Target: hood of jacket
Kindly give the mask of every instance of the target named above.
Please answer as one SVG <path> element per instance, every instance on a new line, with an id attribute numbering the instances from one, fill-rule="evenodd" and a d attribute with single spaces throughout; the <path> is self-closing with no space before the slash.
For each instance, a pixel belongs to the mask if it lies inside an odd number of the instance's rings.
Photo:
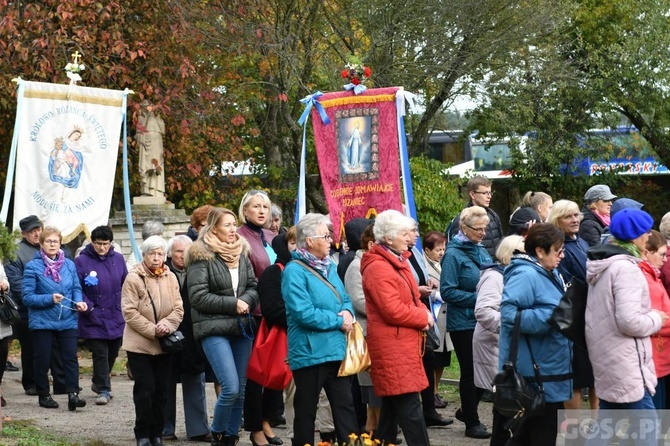
<path id="1" fill-rule="evenodd" d="M 286 237 L 286 233 L 281 233 L 274 237 L 271 243 L 273 249 L 277 256 L 275 263 L 280 263 L 286 265 L 291 259 L 291 252 L 289 251 Z"/>
<path id="2" fill-rule="evenodd" d="M 595 246 L 588 250 L 587 254 L 588 258 L 587 263 L 587 274 L 586 278 L 589 285 L 595 284 L 599 279 L 605 270 L 615 262 L 622 260 L 630 261 L 631 263 L 638 264 L 643 260 L 636 258 L 623 248 L 612 244 L 604 244 Z"/>
<path id="3" fill-rule="evenodd" d="M 364 218 L 356 218 L 347 222 L 344 227 L 345 231 L 346 238 L 349 249 L 354 252 L 362 248 L 361 243 L 361 238 L 364 231 L 369 225 L 373 223 L 373 220 L 368 219 Z"/>
<path id="4" fill-rule="evenodd" d="M 216 254 L 202 239 L 199 239 L 190 246 L 185 255 L 185 268 L 192 262 L 201 261 L 211 261 L 215 258 Z M 240 236 L 243 248 L 242 249 L 241 255 L 249 254 L 250 249 L 249 242 L 242 236 Z"/>

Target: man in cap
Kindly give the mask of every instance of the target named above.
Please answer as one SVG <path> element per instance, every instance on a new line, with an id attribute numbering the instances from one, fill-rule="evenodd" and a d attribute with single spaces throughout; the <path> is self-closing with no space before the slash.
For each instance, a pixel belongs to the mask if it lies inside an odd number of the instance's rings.
<path id="1" fill-rule="evenodd" d="M 610 214 L 613 202 L 618 196 L 611 193 L 609 186 L 601 184 L 590 187 L 584 196 L 585 204 L 582 210 L 583 218 L 580 225 L 579 235 L 591 247 L 601 243 L 601 237 L 605 230 L 605 228 L 609 226 L 611 217 Z"/>
<path id="2" fill-rule="evenodd" d="M 43 224 L 37 216 L 31 215 L 20 220 L 19 224 L 23 238 L 19 243 L 16 259 L 6 264 L 5 269 L 13 299 L 17 303 L 21 319 L 16 326 L 16 332 L 21 348 L 22 384 L 27 395 L 36 396 L 36 392 L 33 368 L 33 346 L 32 335 L 28 327 L 28 309 L 23 305 L 22 292 L 23 273 L 26 264 L 34 259 L 35 255 L 40 249 L 40 238 L 43 228 Z M 52 360 L 51 368 L 54 381 L 54 394 L 65 393 L 64 375 L 62 365 Z M 55 351 L 58 345 L 53 345 Z"/>

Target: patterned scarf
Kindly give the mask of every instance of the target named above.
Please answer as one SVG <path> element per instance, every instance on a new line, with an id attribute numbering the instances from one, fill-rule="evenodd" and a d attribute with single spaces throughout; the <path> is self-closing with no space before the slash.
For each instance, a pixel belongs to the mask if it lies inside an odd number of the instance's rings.
<path id="1" fill-rule="evenodd" d="M 65 261 L 64 251 L 61 248 L 58 252 L 55 259 L 49 258 L 42 249 L 39 250 L 40 254 L 43 261 L 45 265 L 44 276 L 47 277 L 51 276 L 55 283 L 60 283 L 61 279 L 59 272 Z"/>
<path id="2" fill-rule="evenodd" d="M 220 241 L 215 235 L 209 232 L 204 235 L 203 241 L 210 249 L 221 257 L 228 268 L 237 268 L 239 264 L 239 260 L 243 249 L 242 237 L 238 234 L 235 234 L 236 238 L 233 243 L 225 243 Z"/>
<path id="3" fill-rule="evenodd" d="M 641 252 L 640 252 L 639 248 L 632 243 L 628 241 L 623 241 L 616 239 L 612 239 L 611 243 L 624 249 L 630 253 L 632 255 L 637 258 L 642 258 Z"/>
<path id="4" fill-rule="evenodd" d="M 149 267 L 146 263 L 143 262 L 142 264 L 147 272 L 153 276 L 158 277 L 162 275 L 166 270 L 165 264 L 161 264 L 158 268 L 153 269 Z"/>
<path id="5" fill-rule="evenodd" d="M 324 277 L 328 278 L 328 268 L 331 262 L 331 260 L 329 256 L 324 257 L 323 259 L 319 259 L 304 248 L 302 248 L 295 251 L 296 255 L 301 259 L 307 263 L 312 267 L 321 273 Z"/>

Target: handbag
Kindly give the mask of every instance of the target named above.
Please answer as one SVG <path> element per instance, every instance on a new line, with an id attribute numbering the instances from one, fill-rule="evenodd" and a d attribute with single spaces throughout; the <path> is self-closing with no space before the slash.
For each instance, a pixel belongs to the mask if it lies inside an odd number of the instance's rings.
<path id="1" fill-rule="evenodd" d="M 576 344 L 586 348 L 585 333 L 585 313 L 588 290 L 588 285 L 574 276 L 568 284 L 567 288 L 558 304 L 554 309 L 547 323 Z"/>
<path id="2" fill-rule="evenodd" d="M 247 378 L 256 383 L 266 388 L 277 390 L 284 390 L 292 378 L 292 373 L 286 360 L 288 353 L 288 342 L 286 329 L 275 325 L 269 329 L 265 319 L 262 319 L 256 335 L 254 346 L 252 350 L 247 369 Z"/>
<path id="3" fill-rule="evenodd" d="M 426 348 L 433 351 L 437 350 L 440 346 L 440 340 L 438 335 L 434 327 L 432 327 L 425 331 L 426 343 Z"/>
<path id="4" fill-rule="evenodd" d="M 0 293 L 0 320 L 5 323 L 12 325 L 18 323 L 20 320 L 20 315 L 18 310 L 18 306 L 13 300 L 10 296 L 8 291 L 3 291 L 5 292 Z"/>
<path id="5" fill-rule="evenodd" d="M 362 329 L 359 323 L 354 321 L 351 329 L 347 334 L 347 342 L 345 356 L 338 371 L 338 377 L 348 376 L 369 370 L 371 362 L 367 345 Z"/>
<path id="6" fill-rule="evenodd" d="M 536 415 L 544 410 L 544 394 L 538 366 L 535 361 L 527 337 L 524 337 L 529 350 L 537 383 L 533 384 L 516 370 L 516 364 L 520 331 L 520 320 L 521 310 L 517 310 L 508 359 L 505 362 L 500 373 L 496 375 L 492 383 L 493 405 L 494 409 L 507 418 L 517 421 L 524 417 Z"/>
<path id="7" fill-rule="evenodd" d="M 162 351 L 166 353 L 172 353 L 179 352 L 183 350 L 183 344 L 184 336 L 182 332 L 177 330 L 172 333 L 168 335 L 158 338 Z M 145 287 L 147 291 L 153 311 L 156 323 L 158 323 L 158 318 L 156 309 L 154 303 L 153 299 L 145 281 Z"/>

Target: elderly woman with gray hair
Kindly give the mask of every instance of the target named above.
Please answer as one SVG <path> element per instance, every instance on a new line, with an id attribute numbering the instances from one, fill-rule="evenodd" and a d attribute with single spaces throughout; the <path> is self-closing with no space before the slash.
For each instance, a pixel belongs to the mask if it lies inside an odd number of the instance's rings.
<path id="1" fill-rule="evenodd" d="M 659 231 L 663 236 L 666 240 L 666 244 L 670 247 L 670 211 L 663 216 L 659 226 Z M 661 268 L 661 277 L 663 284 L 670 295 L 670 262 L 666 261 Z"/>
<path id="2" fill-rule="evenodd" d="M 148 238 L 139 246 L 144 260 L 129 272 L 123 285 L 121 302 L 123 315 L 126 322 L 122 347 L 127 353 L 129 369 L 134 377 L 133 398 L 136 416 L 134 431 L 138 446 L 153 446 L 162 445 L 161 438 L 164 420 L 163 408 L 166 404 L 169 374 L 164 372 L 170 368 L 171 356 L 162 350 L 159 339 L 172 333 L 177 329 L 183 317 L 183 305 L 177 279 L 164 263 L 166 257 L 167 243 L 161 236 L 155 235 Z"/>
<path id="3" fill-rule="evenodd" d="M 479 206 L 471 206 L 462 211 L 459 219 L 460 229 L 457 235 L 450 240 L 443 258 L 440 282 L 440 291 L 442 299 L 447 303 L 447 325 L 461 369 L 461 373 L 459 385 L 461 408 L 456 411 L 455 417 L 466 424 L 465 436 L 476 438 L 487 438 L 491 435 L 480 421 L 478 414 L 478 404 L 484 391 L 475 387 L 473 363 L 473 337 L 476 324 L 475 309 L 477 298 L 477 285 L 480 279 L 480 272 L 485 265 L 492 263 L 491 257 L 481 243 L 485 236 L 489 218 L 485 209 Z"/>
<path id="4" fill-rule="evenodd" d="M 287 264 L 283 273 L 281 287 L 286 307 L 289 350 L 288 358 L 296 388 L 294 400 L 295 419 L 293 445 L 314 444 L 314 429 L 317 405 L 321 388 L 325 390 L 331 404 L 336 434 L 340 442 L 346 442 L 350 434 L 360 432 L 352 402 L 351 377 L 338 377 L 338 370 L 345 355 L 346 343 L 346 333 L 352 329 L 354 311 L 350 298 L 329 256 L 331 238 L 326 217 L 320 214 L 311 213 L 304 216 L 296 226 L 297 250 L 292 253 L 292 261 Z"/>
<path id="5" fill-rule="evenodd" d="M 375 244 L 362 256 L 361 270 L 367 320 L 367 341 L 372 364 L 370 372 L 375 393 L 382 398 L 376 438 L 386 444 L 396 443 L 398 423 L 402 429 L 409 446 L 430 445 L 419 393 L 430 385 L 423 369 L 422 357 L 425 351 L 425 331 L 434 325 L 434 317 L 420 300 L 420 292 L 409 263 L 409 250 L 415 239 L 414 231 L 415 221 L 394 210 L 387 210 L 379 214 L 375 220 L 374 229 Z"/>

